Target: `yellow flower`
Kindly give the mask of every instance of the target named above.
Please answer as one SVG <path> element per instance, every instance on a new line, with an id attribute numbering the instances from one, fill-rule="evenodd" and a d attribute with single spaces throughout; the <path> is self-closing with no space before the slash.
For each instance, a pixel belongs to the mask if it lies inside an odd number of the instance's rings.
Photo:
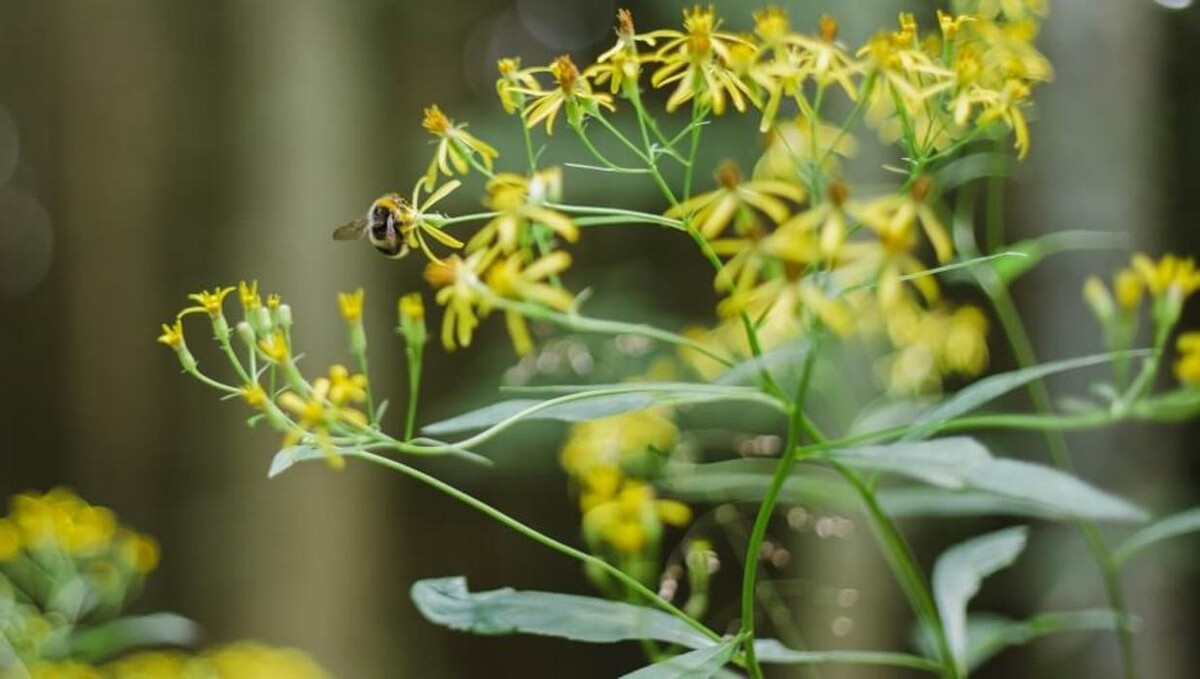
<path id="1" fill-rule="evenodd" d="M 560 462 L 565 471 L 572 476 L 581 477 L 597 469 L 617 470 L 625 464 L 636 465 L 642 455 L 668 454 L 675 446 L 680 432 L 670 417 L 670 411 L 659 407 L 629 412 L 572 425 L 560 455 Z M 601 494 L 603 498 L 611 496 L 617 484 L 615 479 L 611 489 Z"/>
<path id="2" fill-rule="evenodd" d="M 21 534 L 12 521 L 6 518 L 0 518 L 0 563 L 11 560 L 21 551 L 22 547 Z"/>
<path id="3" fill-rule="evenodd" d="M 756 107 L 761 105 L 756 95 L 729 65 L 734 59 L 732 47 L 739 44 L 753 47 L 752 43 L 733 34 L 719 31 L 720 23 L 711 4 L 706 10 L 697 5 L 690 10 L 684 10 L 684 31 L 672 30 L 654 31 L 649 37 L 664 37 L 668 40 L 653 57 L 663 64 L 651 77 L 651 84 L 656 88 L 676 84 L 676 88 L 668 98 L 665 110 L 672 112 L 685 103 L 694 99 L 708 107 L 717 115 L 724 114 L 727 98 L 740 113 L 746 110 L 748 101 Z"/>
<path id="4" fill-rule="evenodd" d="M 1124 269 L 1117 272 L 1114 278 L 1114 288 L 1119 306 L 1126 311 L 1135 309 L 1140 305 L 1145 285 L 1136 272 L 1130 269 Z"/>
<path id="5" fill-rule="evenodd" d="M 961 26 L 965 23 L 975 21 L 975 17 L 968 15 L 958 15 L 956 16 L 938 9 L 936 13 L 940 29 L 944 38 L 951 41 L 955 39 Z"/>
<path id="6" fill-rule="evenodd" d="M 157 341 L 177 351 L 182 349 L 186 349 L 186 345 L 181 320 L 177 319 L 172 325 L 162 324 L 162 333 L 157 339 Z"/>
<path id="7" fill-rule="evenodd" d="M 338 302 L 341 314 L 344 320 L 348 323 L 356 323 L 361 320 L 365 293 L 364 289 L 360 287 L 354 291 L 349 293 L 338 293 Z"/>
<path id="8" fill-rule="evenodd" d="M 448 176 L 455 172 L 464 175 L 470 171 L 470 161 L 477 157 L 484 167 L 490 171 L 494 160 L 500 154 L 494 148 L 466 131 L 466 124 L 456 124 L 442 112 L 438 105 L 432 105 L 424 110 L 423 128 L 439 139 L 437 149 L 424 177 L 426 189 L 431 191 L 436 182 L 439 171 Z"/>
<path id="9" fill-rule="evenodd" d="M 268 359 L 276 363 L 284 363 L 290 360 L 290 348 L 285 333 L 281 330 L 276 330 L 259 341 L 258 347 Z"/>
<path id="10" fill-rule="evenodd" d="M 597 86 L 608 83 L 610 92 L 615 95 L 627 84 L 636 87 L 641 71 L 641 65 L 652 59 L 651 55 L 641 54 L 638 50 L 638 42 L 653 45 L 656 39 L 650 35 L 636 35 L 631 12 L 626 9 L 619 9 L 617 15 L 617 41 L 615 45 L 597 57 L 596 62 L 584 70 L 584 76 L 592 79 Z"/>
<path id="11" fill-rule="evenodd" d="M 1180 357 L 1174 365 L 1174 371 L 1177 378 L 1184 385 L 1190 387 L 1200 387 L 1200 332 L 1190 331 L 1181 334 L 1177 340 L 1176 346 Z"/>
<path id="12" fill-rule="evenodd" d="M 272 293 L 267 296 L 266 305 L 268 309 L 274 311 L 278 309 L 282 303 L 282 299 L 280 295 L 276 293 Z"/>
<path id="13" fill-rule="evenodd" d="M 506 113 L 511 115 L 524 106 L 525 95 L 517 90 L 534 91 L 541 90 L 536 79 L 528 70 L 520 70 L 520 58 L 503 58 L 498 60 L 497 67 L 500 76 L 496 82 L 496 88 L 497 94 Z"/>
<path id="14" fill-rule="evenodd" d="M 365 401 L 367 396 L 367 377 L 362 374 L 351 374 L 344 365 L 336 364 L 331 367 L 329 372 L 330 386 L 328 396 L 330 402 L 337 406 L 342 406 L 348 403 L 361 403 Z"/>
<path id="15" fill-rule="evenodd" d="M 300 651 L 288 648 L 276 648 L 253 642 L 238 642 L 227 646 L 206 652 L 203 657 L 207 665 L 211 666 L 211 676 L 223 678 L 242 678 L 251 679 L 273 677 L 288 679 L 329 679 L 329 675 L 312 659 Z"/>
<path id="16" fill-rule="evenodd" d="M 121 555 L 124 562 L 136 572 L 142 575 L 148 574 L 157 568 L 160 560 L 160 551 L 158 543 L 150 536 L 136 533 L 132 531 L 125 531 L 121 537 Z"/>
<path id="17" fill-rule="evenodd" d="M 261 299 L 258 293 L 258 286 L 257 279 L 248 283 L 245 281 L 240 281 L 238 287 L 240 301 L 244 309 L 248 311 L 259 308 L 262 304 Z"/>
<path id="18" fill-rule="evenodd" d="M 558 286 L 544 282 L 564 271 L 570 266 L 570 256 L 564 252 L 554 252 L 526 265 L 521 255 L 515 254 L 491 266 L 486 273 L 486 285 L 499 296 L 512 299 L 529 301 L 563 311 L 569 310 L 574 304 L 573 295 Z M 534 348 L 525 319 L 517 310 L 505 309 L 506 324 L 518 356 L 527 354 Z"/>
<path id="19" fill-rule="evenodd" d="M 529 176 L 507 173 L 499 173 L 489 181 L 487 187 L 488 195 L 484 202 L 485 206 L 498 213 L 468 241 L 467 250 L 472 252 L 493 247 L 506 254 L 532 242 L 531 225 L 539 224 L 549 228 L 566 241 L 574 243 L 578 238 L 578 229 L 568 216 L 547 206 L 560 198 L 562 188 L 561 169 L 554 166 Z"/>
<path id="20" fill-rule="evenodd" d="M 423 300 L 421 294 L 414 292 L 401 296 L 398 302 L 398 311 L 400 319 L 405 319 L 416 322 L 424 320 L 424 309 Z"/>
<path id="21" fill-rule="evenodd" d="M 425 278 L 437 291 L 435 300 L 445 308 L 441 333 L 442 345 L 448 350 L 469 346 L 474 330 L 478 327 L 480 315 L 484 313 L 480 307 L 483 300 L 480 274 L 493 257 L 489 252 L 480 250 L 473 253 L 465 259 L 457 255 L 453 255 L 442 262 L 432 262 L 426 267 Z"/>
<path id="22" fill-rule="evenodd" d="M 1014 79 L 1006 82 L 1002 90 L 998 91 L 979 90 L 983 109 L 977 120 L 978 125 L 983 126 L 995 120 L 1003 120 L 1014 133 L 1014 146 L 1018 152 L 1018 158 L 1023 158 L 1027 155 L 1030 143 L 1028 127 L 1022 108 L 1029 99 L 1030 91 L 1029 86 L 1023 82 Z"/>
<path id="23" fill-rule="evenodd" d="M 199 292 L 188 295 L 189 299 L 195 301 L 200 305 L 184 309 L 180 314 L 181 316 L 190 313 L 202 311 L 215 319 L 223 315 L 223 299 L 234 291 L 235 287 L 225 287 L 223 288 L 216 288 L 211 292 L 203 290 Z"/>
<path id="24" fill-rule="evenodd" d="M 433 206 L 462 185 L 459 180 L 452 180 L 439 187 L 422 201 L 420 193 L 425 182 L 418 182 L 414 187 L 411 198 L 411 203 L 399 202 L 401 218 L 399 228 L 406 245 L 410 248 L 419 248 L 429 260 L 435 261 L 439 259 L 430 249 L 426 236 L 431 237 L 443 245 L 456 249 L 464 247 L 462 242 L 443 231 L 440 225 L 445 218 L 442 214 L 429 212 Z"/>
<path id="25" fill-rule="evenodd" d="M 612 496 L 603 500 L 597 500 L 594 505 L 585 511 L 583 522 L 584 533 L 593 542 L 605 542 L 622 555 L 635 555 L 641 553 L 652 542 L 657 542 L 662 531 L 662 524 L 682 526 L 691 521 L 691 509 L 679 501 L 657 499 L 652 487 L 640 481 L 626 479 Z"/>
<path id="26" fill-rule="evenodd" d="M 531 128 L 545 121 L 547 135 L 552 133 L 553 125 L 559 111 L 565 109 L 568 120 L 572 125 L 579 125 L 585 116 L 598 114 L 599 108 L 615 109 L 611 95 L 594 92 L 586 78 L 582 77 L 577 67 L 566 54 L 556 58 L 549 66 L 538 69 L 530 69 L 530 72 L 549 72 L 554 79 L 557 87 L 547 90 L 514 87 L 512 91 L 532 97 L 523 113 L 527 127 Z"/>
<path id="27" fill-rule="evenodd" d="M 736 165 L 731 161 L 725 161 L 719 166 L 716 177 L 719 187 L 710 192 L 695 196 L 672 207 L 665 212 L 665 216 L 678 218 L 690 216 L 691 222 L 705 238 L 713 239 L 720 235 L 729 224 L 741 215 L 743 220 L 751 208 L 761 211 L 775 224 L 783 222 L 788 216 L 790 208 L 783 199 L 799 202 L 804 199 L 804 190 L 799 184 L 771 179 L 743 181 Z"/>
<path id="28" fill-rule="evenodd" d="M 925 177 L 919 177 L 913 184 L 911 190 L 905 194 L 891 195 L 878 198 L 856 208 L 853 213 L 863 224 L 874 231 L 888 250 L 895 252 L 911 252 L 916 242 L 915 227 L 919 224 L 930 241 L 939 262 L 946 263 L 953 256 L 953 244 L 946 228 L 929 202 L 933 186 L 932 181 Z"/>
<path id="29" fill-rule="evenodd" d="M 255 383 L 242 386 L 239 390 L 239 394 L 246 403 L 251 407 L 258 410 L 263 409 L 269 401 L 268 395 L 260 384 Z"/>
<path id="30" fill-rule="evenodd" d="M 1166 254 L 1156 263 L 1143 253 L 1138 253 L 1133 256 L 1132 267 L 1142 278 L 1151 294 L 1157 297 L 1167 296 L 1182 302 L 1200 288 L 1200 271 L 1196 270 L 1193 258 L 1182 258 L 1172 254 Z"/>
<path id="31" fill-rule="evenodd" d="M 365 398 L 365 379 L 361 375 L 351 378 L 343 366 L 333 366 L 330 371 L 330 378 L 319 378 L 313 381 L 311 390 L 306 398 L 291 391 L 283 392 L 278 399 L 280 407 L 295 417 L 295 427 L 287 431 L 282 444 L 284 448 L 296 445 L 307 436 L 312 437 L 317 446 L 325 453 L 330 466 L 339 469 L 346 463 L 332 443 L 331 430 L 338 425 L 348 425 L 353 429 L 361 429 L 369 425 L 366 416 L 359 410 L 344 406 L 348 402 L 361 403 Z"/>

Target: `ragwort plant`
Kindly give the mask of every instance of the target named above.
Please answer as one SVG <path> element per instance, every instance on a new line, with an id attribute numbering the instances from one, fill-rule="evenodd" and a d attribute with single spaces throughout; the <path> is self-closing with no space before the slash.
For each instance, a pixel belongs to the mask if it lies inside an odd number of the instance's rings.
<path id="1" fill-rule="evenodd" d="M 713 675 L 730 663 L 759 678 L 764 664 L 854 663 L 899 666 L 960 678 L 1007 646 L 1061 630 L 1104 630 L 1118 635 L 1126 676 L 1135 677 L 1134 620 L 1124 598 L 1119 568 L 1149 543 L 1200 527 L 1195 510 L 1152 524 L 1115 547 L 1098 524 L 1148 521 L 1144 511 L 1074 476 L 1064 432 L 1131 421 L 1175 422 L 1200 412 L 1200 333 L 1179 335 L 1174 369 L 1181 386 L 1163 391 L 1158 387 L 1183 303 L 1200 285 L 1191 258 L 1137 254 L 1109 287 L 1093 278 L 1083 288 L 1110 350 L 1100 355 L 1040 363 L 1008 292 L 1011 283 L 1054 252 L 1114 246 L 1100 234 L 1070 232 L 1014 243 L 1005 241 L 1000 198 L 1010 157 L 1023 158 L 1032 144 L 1027 118 L 1033 91 L 1052 77 L 1052 66 L 1033 43 L 1047 9 L 1039 0 L 959 0 L 926 31 L 910 13 L 854 50 L 839 40 L 837 19 L 822 16 L 814 34 L 795 29 L 780 8 L 754 12 L 752 34 L 728 31 L 712 7 L 684 10 L 682 27 L 639 32 L 628 10 L 618 13 L 615 44 L 582 70 L 567 55 L 531 68 L 512 57 L 498 62 L 497 98 L 523 134 L 525 156 L 505 167 L 495 148 L 433 105 L 424 114 L 437 151 L 407 200 L 394 193 L 375 202 L 365 219 L 338 230 L 337 238 L 362 236 L 393 258 L 419 250 L 441 317 L 440 342 L 447 351 L 468 347 L 482 322 L 502 315 L 517 355 L 535 351 L 530 321 L 578 335 L 605 335 L 670 348 L 640 374 L 625 374 L 613 383 L 524 387 L 522 397 L 417 429 L 416 416 L 427 330 L 421 294 L 399 297 L 399 328 L 408 358 L 409 387 L 403 432 L 387 433 L 368 376 L 361 290 L 338 297 L 354 367 L 335 365 L 315 380 L 301 373 L 292 344 L 292 311 L 274 295 L 263 302 L 253 282 L 238 287 L 244 318 L 230 326 L 222 305 L 232 286 L 201 293 L 162 334 L 189 375 L 245 403 L 285 437 L 270 473 L 320 457 L 336 468 L 349 459 L 380 465 L 429 485 L 581 564 L 606 599 L 505 589 L 472 593 L 461 577 L 417 582 L 412 595 L 423 614 L 435 623 L 484 634 L 530 633 L 597 642 L 640 640 L 652 663 L 636 676 Z M 897 652 L 796 649 L 757 634 L 761 614 L 781 606 L 759 582 L 769 522 L 783 501 L 860 507 L 917 621 L 913 651 Z M 988 533 L 947 550 L 927 575 L 896 524 L 898 515 L 992 514 L 1073 522 L 1083 534 L 1106 587 L 1107 604 L 1097 609 L 1043 613 L 1022 622 L 966 613 L 982 579 L 1012 563 L 1027 543 L 1024 525 Z M 571 286 L 569 251 L 589 229 L 633 224 L 679 232 L 712 267 L 718 299 L 713 327 L 673 329 L 588 316 Z M 582 511 L 582 547 L 557 540 L 417 467 L 422 457 L 447 455 L 485 463 L 473 450 L 522 422 L 539 419 L 572 422 L 560 459 Z M 750 500 L 758 506 L 744 546 L 737 617 L 727 635 L 714 630 L 710 588 L 720 566 L 693 506 Z M 541 151 L 565 130 L 588 156 L 565 170 L 627 175 L 653 185 L 663 207 L 653 212 L 571 202 L 562 168 L 540 166 Z M 757 458 L 699 462 L 679 415 L 701 404 L 760 409 L 780 422 L 779 431 L 747 432 Z M 762 138 L 762 152 L 749 171 L 722 162 L 710 188 L 696 164 L 698 150 L 714 125 L 735 126 Z M 877 404 L 840 420 L 820 407 L 845 362 L 865 361 L 879 386 Z M 885 190 L 858 188 L 843 166 L 861 144 L 864 129 L 892 154 L 893 185 Z M 1050 465 L 996 457 L 965 431 L 1022 430 L 1044 435 Z M 183 316 L 208 315 L 217 344 L 232 368 L 232 382 L 202 371 L 184 341 Z M 1057 407 L 1042 380 L 1058 372 L 1109 365 L 1112 376 L 1068 408 Z M 451 215 L 431 210 L 436 202 L 473 180 L 482 183 L 484 212 Z M 1015 371 L 985 376 L 993 321 L 1020 364 Z M 979 412 L 998 397 L 1021 389 L 1030 395 L 1033 412 Z M 986 306 L 954 303 L 945 282 L 973 285 Z M 668 527 L 688 528 L 678 549 L 666 550 Z"/>
<path id="2" fill-rule="evenodd" d="M 193 653 L 180 649 L 195 645 L 202 633 L 197 624 L 181 615 L 163 612 L 132 616 L 127 610 L 160 560 L 158 542 L 120 523 L 110 508 L 89 504 L 66 488 L 55 488 L 45 493 L 24 493 L 11 497 L 9 514 L 0 518 L 0 679 L 246 679 L 250 677 L 285 677 L 289 679 L 325 679 L 329 675 L 301 651 L 242 641 Z"/>

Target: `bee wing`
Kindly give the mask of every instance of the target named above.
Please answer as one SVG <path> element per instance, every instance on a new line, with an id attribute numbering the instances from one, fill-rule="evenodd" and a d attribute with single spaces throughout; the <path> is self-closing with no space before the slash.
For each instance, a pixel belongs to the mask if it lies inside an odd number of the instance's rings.
<path id="1" fill-rule="evenodd" d="M 355 240 L 359 239 L 365 236 L 367 228 L 367 220 L 364 218 L 359 218 L 338 227 L 332 234 L 333 239 L 338 241 Z"/>

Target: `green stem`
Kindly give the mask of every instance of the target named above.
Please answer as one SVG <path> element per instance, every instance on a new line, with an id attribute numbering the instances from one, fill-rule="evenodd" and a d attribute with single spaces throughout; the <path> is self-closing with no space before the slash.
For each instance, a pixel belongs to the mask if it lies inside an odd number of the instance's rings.
<path id="1" fill-rule="evenodd" d="M 776 467 L 775 473 L 757 513 L 746 549 L 746 556 L 744 561 L 741 596 L 741 629 L 747 640 L 745 644 L 745 656 L 747 668 L 754 679 L 761 679 L 762 671 L 758 664 L 754 647 L 756 587 L 760 550 L 781 491 L 796 462 L 803 409 L 811 379 L 816 352 L 815 342 L 806 355 L 796 395 L 790 405 L 790 420 L 783 454 Z"/>
<path id="2" fill-rule="evenodd" d="M 1076 523 L 1084 536 L 1094 560 L 1100 569 L 1109 603 L 1116 612 L 1120 620 L 1118 635 L 1124 673 L 1127 679 L 1136 679 L 1138 673 L 1129 615 L 1119 574 L 1112 558 L 1112 551 L 1107 545 L 1094 522 L 1080 518 Z M 1012 298 L 1004 284 L 991 272 L 975 269 L 977 279 L 992 303 L 1019 367 L 1023 369 L 1037 365 L 1037 358 L 1031 339 Z M 989 252 L 1001 247 L 1003 230 L 1002 210 L 1003 186 L 1002 178 L 993 175 L 988 182 L 988 196 L 986 218 L 986 229 Z M 1065 435 L 1058 429 L 1042 429 L 1053 463 L 1062 470 L 1071 471 L 1073 466 Z M 1044 380 L 1038 379 L 1029 383 L 1027 389 L 1036 412 L 1044 414 L 1052 412 L 1051 398 Z"/>
<path id="3" fill-rule="evenodd" d="M 879 504 L 872 489 L 865 484 L 851 469 L 835 462 L 833 466 L 858 492 L 865 505 L 874 530 L 884 548 L 883 552 L 915 612 L 932 631 L 936 642 L 944 676 L 958 677 L 958 670 L 940 616 L 934 603 L 927 584 L 906 541 Z"/>
<path id="4" fill-rule="evenodd" d="M 491 305 L 507 310 L 515 311 L 525 317 L 550 322 L 571 331 L 612 335 L 638 335 L 694 350 L 727 367 L 732 367 L 736 364 L 733 359 L 718 353 L 706 346 L 689 338 L 650 325 L 591 318 L 575 314 L 562 313 L 533 303 L 517 301 L 490 295 L 487 299 Z"/>
<path id="5" fill-rule="evenodd" d="M 408 362 L 408 378 L 409 396 L 406 408 L 405 430 L 404 441 L 410 441 L 415 431 L 415 427 L 420 389 L 423 360 L 423 343 L 407 341 L 406 346 L 406 355 Z"/>
<path id="6" fill-rule="evenodd" d="M 647 602 L 679 619 L 712 641 L 720 641 L 721 637 L 706 626 L 661 597 L 638 581 L 604 560 L 563 543 L 510 516 L 502 511 L 431 475 L 392 459 L 364 451 L 353 451 L 349 455 L 397 471 L 425 484 L 459 501 L 540 544 L 593 568 L 603 571 L 643 597 Z"/>

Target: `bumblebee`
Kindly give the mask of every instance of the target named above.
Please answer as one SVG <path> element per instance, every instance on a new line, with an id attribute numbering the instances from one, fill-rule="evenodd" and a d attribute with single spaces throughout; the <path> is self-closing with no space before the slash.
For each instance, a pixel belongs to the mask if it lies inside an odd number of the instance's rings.
<path id="1" fill-rule="evenodd" d="M 390 192 L 373 201 L 364 216 L 338 227 L 333 233 L 333 239 L 341 241 L 359 239 L 365 237 L 375 249 L 389 258 L 396 259 L 402 258 L 410 252 L 409 236 L 415 217 L 412 209 L 400 195 Z"/>

